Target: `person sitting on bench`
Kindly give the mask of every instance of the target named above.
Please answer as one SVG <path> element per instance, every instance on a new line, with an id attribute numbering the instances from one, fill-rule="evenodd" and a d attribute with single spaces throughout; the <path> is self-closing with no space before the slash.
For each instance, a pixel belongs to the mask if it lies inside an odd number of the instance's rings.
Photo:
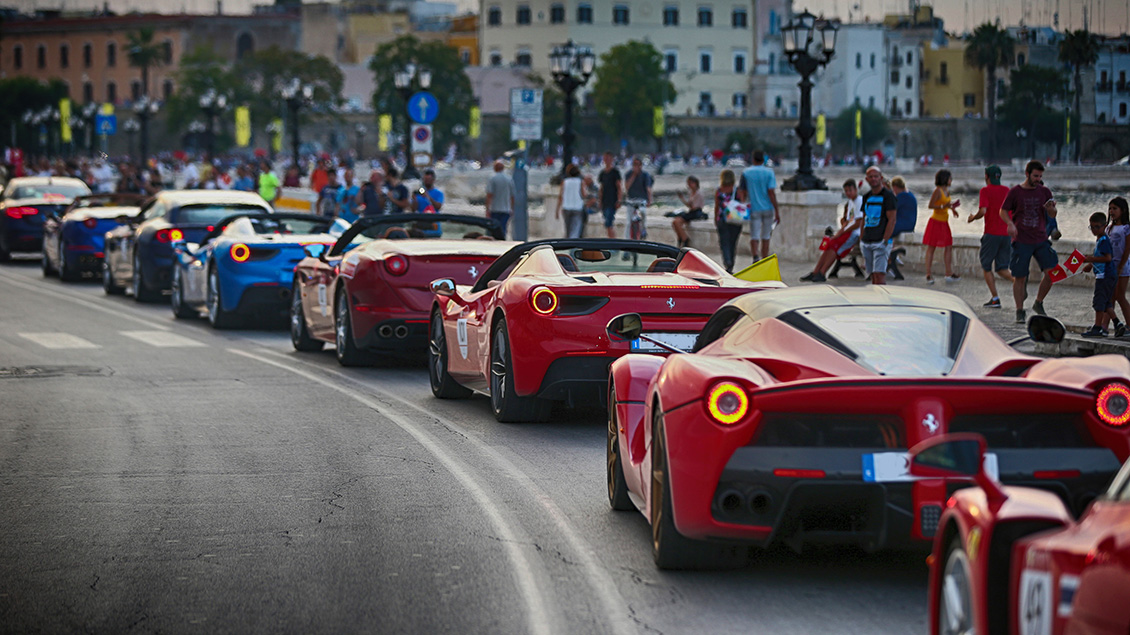
<path id="1" fill-rule="evenodd" d="M 848 256 L 858 243 L 863 219 L 862 203 L 863 199 L 859 194 L 857 183 L 852 179 L 847 179 L 843 185 L 843 190 L 846 200 L 840 230 L 824 240 L 821 246 L 822 253 L 812 272 L 800 278 L 801 281 L 812 282 L 823 282 L 827 279 L 825 273 L 834 264 L 838 265 L 840 259 Z M 858 264 L 851 263 L 858 270 Z"/>

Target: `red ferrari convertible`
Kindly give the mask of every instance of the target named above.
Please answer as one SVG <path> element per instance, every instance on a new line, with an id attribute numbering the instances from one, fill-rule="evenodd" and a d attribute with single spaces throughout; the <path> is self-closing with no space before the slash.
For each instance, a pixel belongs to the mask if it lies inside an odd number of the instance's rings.
<path id="1" fill-rule="evenodd" d="M 470 287 L 451 279 L 435 280 L 429 360 L 432 393 L 439 398 L 465 397 L 476 391 L 489 395 L 494 416 L 501 422 L 546 420 L 553 400 L 569 404 L 600 403 L 605 394 L 609 362 L 632 351 L 689 349 L 712 311 L 729 299 L 754 290 L 785 286 L 778 281 L 753 283 L 737 279 L 700 252 L 651 242 L 603 239 L 553 239 L 520 244 L 502 256 Z M 652 341 L 614 342 L 604 332 L 609 318 L 628 310 L 639 311 Z"/>
<path id="2" fill-rule="evenodd" d="M 932 539 L 947 492 L 940 481 L 918 480 L 908 473 L 907 448 L 946 432 L 976 432 L 987 438 L 994 467 L 1006 483 L 1031 485 L 1059 496 L 1070 509 L 1082 510 L 1104 487 L 1130 453 L 1130 427 L 1113 422 L 1103 413 L 1104 391 L 1130 382 L 1130 361 L 1120 356 L 1046 360 L 1018 353 L 978 319 L 967 305 L 950 294 L 883 286 L 841 288 L 824 285 L 743 295 L 720 308 L 703 328 L 693 353 L 672 356 L 628 355 L 616 361 L 611 368 L 607 463 L 608 496 L 614 510 L 639 509 L 652 523 L 654 557 L 660 568 L 722 567 L 742 561 L 734 558 L 733 545 L 852 543 L 871 550 Z M 1062 339 L 1062 324 L 1042 317 L 1029 323 L 1034 339 Z M 639 320 L 628 314 L 608 324 L 610 337 L 638 338 Z"/>
<path id="3" fill-rule="evenodd" d="M 307 256 L 296 266 L 291 297 L 290 330 L 293 347 L 300 351 L 319 351 L 327 341 L 334 344 L 338 361 L 347 367 L 372 363 L 379 354 L 400 356 L 422 353 L 427 343 L 427 331 L 433 295 L 428 284 L 438 276 L 470 283 L 516 243 L 503 240 L 502 230 L 495 221 L 481 217 L 444 214 L 402 214 L 363 217 L 350 226 L 327 252 L 322 245 L 307 246 Z"/>
<path id="4" fill-rule="evenodd" d="M 1111 484 L 1077 522 L 1058 496 L 1043 490 L 1000 485 L 986 468 L 985 440 L 977 435 L 952 435 L 933 439 L 911 450 L 911 473 L 926 478 L 973 481 L 979 486 L 956 491 L 946 505 L 930 559 L 930 621 L 932 634 L 982 634 L 1045 635 L 1073 633 L 1124 635 L 1130 632 L 1130 480 L 1130 461 L 1126 462 Z M 1118 381 L 1100 390 L 1093 406 L 1105 424 L 1122 427 L 1130 423 L 1130 388 Z"/>

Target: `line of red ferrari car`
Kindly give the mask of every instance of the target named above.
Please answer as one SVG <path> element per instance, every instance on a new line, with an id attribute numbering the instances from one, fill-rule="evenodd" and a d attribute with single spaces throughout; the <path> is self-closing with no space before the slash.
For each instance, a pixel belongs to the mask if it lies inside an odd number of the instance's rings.
<path id="1" fill-rule="evenodd" d="M 425 357 L 432 391 L 441 400 L 486 395 L 499 422 L 546 421 L 554 408 L 607 405 L 607 495 L 613 510 L 639 510 L 651 524 L 653 556 L 660 568 L 724 568 L 744 565 L 750 546 L 849 543 L 871 550 L 930 543 L 930 625 L 934 633 L 1123 633 L 1129 632 L 1130 546 L 1130 361 L 1120 356 L 1049 360 L 1021 353 L 983 324 L 969 306 L 949 294 L 894 287 L 786 287 L 778 281 L 752 282 L 736 278 L 695 249 L 639 241 L 574 239 L 508 242 L 492 220 L 441 214 L 366 217 L 326 240 L 304 237 L 305 258 L 281 263 L 266 274 L 282 287 L 293 347 L 314 352 L 329 342 L 342 365 L 368 365 L 393 356 Z M 1035 316 L 1028 331 L 1039 342 L 1063 339 L 1062 324 Z M 210 258 L 245 264 L 252 250 L 241 237 L 243 250 L 212 248 Z M 197 254 L 228 230 L 220 228 L 191 245 L 173 244 L 182 256 Z"/>

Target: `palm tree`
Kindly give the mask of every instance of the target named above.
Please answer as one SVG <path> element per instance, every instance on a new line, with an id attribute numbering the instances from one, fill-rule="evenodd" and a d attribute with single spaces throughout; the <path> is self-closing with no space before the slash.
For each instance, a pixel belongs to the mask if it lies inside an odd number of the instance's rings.
<path id="1" fill-rule="evenodd" d="M 1059 61 L 1072 65 L 1074 72 L 1074 112 L 1080 118 L 1080 103 L 1082 91 L 1082 67 L 1093 65 L 1099 59 L 1099 41 L 1096 35 L 1084 29 L 1080 29 L 1075 31 L 1067 32 L 1059 47 Z M 1081 151 L 1081 144 L 1077 142 L 1075 146 L 1075 162 L 1079 163 Z"/>
<path id="2" fill-rule="evenodd" d="M 983 69 L 986 73 L 988 86 L 986 102 L 988 107 L 989 129 L 989 160 L 995 156 L 996 146 L 996 89 L 997 85 L 996 76 L 998 67 L 1008 67 L 1012 62 L 1014 47 L 1014 40 L 1005 30 L 991 23 L 983 23 L 977 27 L 968 38 L 965 53 L 965 60 L 968 65 Z"/>
<path id="3" fill-rule="evenodd" d="M 127 34 L 127 53 L 130 66 L 141 68 L 142 88 L 142 96 L 148 96 L 149 84 L 149 69 L 163 64 L 165 56 L 165 45 L 153 42 L 154 34 L 154 29 L 146 27 Z"/>

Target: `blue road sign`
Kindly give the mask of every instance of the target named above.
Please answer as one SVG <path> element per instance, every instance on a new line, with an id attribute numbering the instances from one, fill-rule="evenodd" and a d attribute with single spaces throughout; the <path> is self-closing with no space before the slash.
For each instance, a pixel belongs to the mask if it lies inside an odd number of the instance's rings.
<path id="1" fill-rule="evenodd" d="M 116 115 L 110 114 L 112 115 L 97 114 L 95 120 L 95 129 L 98 135 L 112 135 L 116 134 L 117 124 L 117 119 Z"/>
<path id="2" fill-rule="evenodd" d="M 436 118 L 438 114 L 439 106 L 435 96 L 424 90 L 413 95 L 408 101 L 407 111 L 410 118 L 417 123 L 428 124 L 433 122 Z"/>

